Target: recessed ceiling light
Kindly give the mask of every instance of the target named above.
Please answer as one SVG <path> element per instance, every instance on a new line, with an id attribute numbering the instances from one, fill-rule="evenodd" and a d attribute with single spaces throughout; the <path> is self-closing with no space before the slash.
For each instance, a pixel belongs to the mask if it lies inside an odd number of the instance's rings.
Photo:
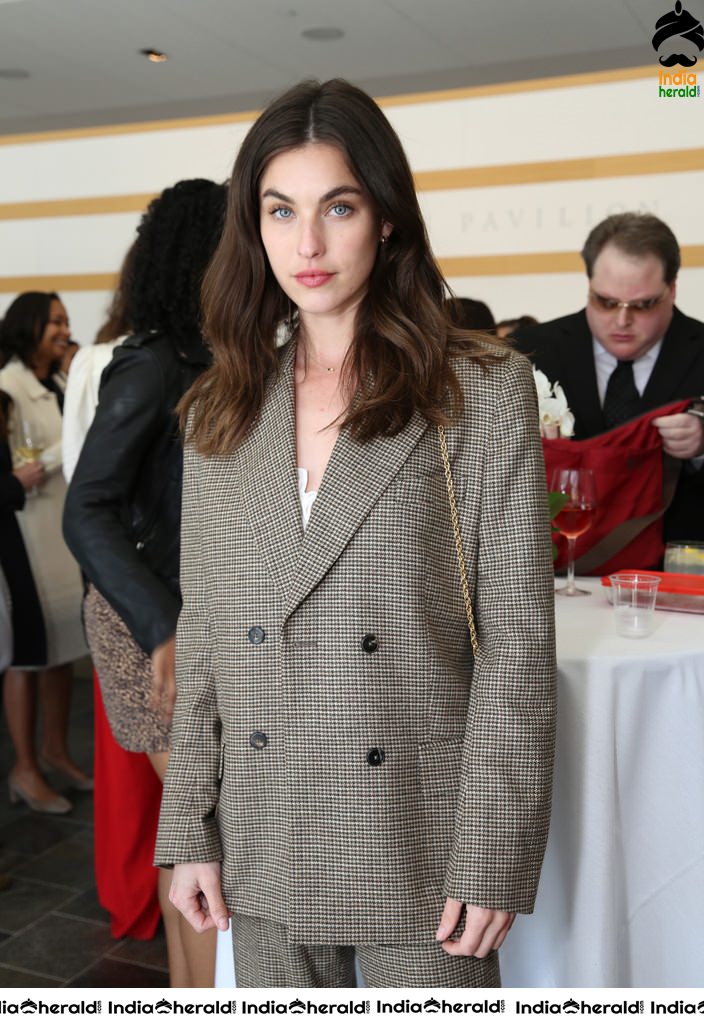
<path id="1" fill-rule="evenodd" d="M 25 69 L 17 68 L 0 68 L 0 79 L 26 79 L 30 77 L 30 72 Z"/>
<path id="2" fill-rule="evenodd" d="M 164 62 L 168 59 L 168 55 L 162 52 L 152 48 L 146 48 L 139 51 L 142 55 L 146 56 L 149 61 L 156 63 Z"/>
<path id="3" fill-rule="evenodd" d="M 328 41 L 341 38 L 346 34 L 342 29 L 335 27 L 320 27 L 302 30 L 301 35 L 305 38 L 318 41 Z"/>

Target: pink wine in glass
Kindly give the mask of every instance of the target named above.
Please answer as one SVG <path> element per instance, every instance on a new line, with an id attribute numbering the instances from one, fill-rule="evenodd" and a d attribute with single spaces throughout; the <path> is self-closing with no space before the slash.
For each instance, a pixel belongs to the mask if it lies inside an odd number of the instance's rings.
<path id="1" fill-rule="evenodd" d="M 556 589 L 556 593 L 570 598 L 590 593 L 577 587 L 575 583 L 575 545 L 576 539 L 590 529 L 594 522 L 597 502 L 594 478 L 590 470 L 579 468 L 569 468 L 554 470 L 550 490 L 564 495 L 565 503 L 553 520 L 554 526 L 567 540 L 568 547 L 567 576 L 566 585 Z"/>
<path id="2" fill-rule="evenodd" d="M 577 538 L 587 531 L 593 524 L 596 512 L 595 508 L 591 506 L 584 507 L 568 503 L 562 508 L 553 521 L 556 528 L 561 534 L 568 538 Z"/>

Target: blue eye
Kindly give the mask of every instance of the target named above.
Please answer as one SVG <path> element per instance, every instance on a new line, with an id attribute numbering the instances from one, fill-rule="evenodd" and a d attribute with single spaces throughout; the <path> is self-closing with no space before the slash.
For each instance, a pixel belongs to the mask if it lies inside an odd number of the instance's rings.
<path id="1" fill-rule="evenodd" d="M 277 219 L 285 220 L 289 219 L 293 216 L 293 212 L 288 208 L 282 207 L 278 207 L 271 211 L 271 215 Z"/>
<path id="2" fill-rule="evenodd" d="M 336 217 L 341 217 L 345 216 L 350 213 L 352 208 L 348 205 L 344 203 L 335 203 L 331 208 L 330 212 Z"/>

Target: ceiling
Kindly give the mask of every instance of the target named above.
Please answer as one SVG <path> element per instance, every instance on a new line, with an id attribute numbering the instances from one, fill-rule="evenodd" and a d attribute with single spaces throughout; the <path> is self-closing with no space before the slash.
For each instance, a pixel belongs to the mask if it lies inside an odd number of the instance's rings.
<path id="1" fill-rule="evenodd" d="M 271 96 L 303 77 L 347 77 L 377 96 L 510 81 L 561 74 L 646 65 L 656 60 L 651 44 L 655 21 L 675 4 L 670 0 L 447 0 L 0 0 L 0 134 L 7 134 L 250 110 L 261 107 Z M 344 30 L 343 37 L 325 42 L 302 37 L 302 30 L 330 27 Z M 138 50 L 149 47 L 166 52 L 168 62 L 151 64 Z M 704 19 L 704 0 L 684 0 L 694 16 Z"/>

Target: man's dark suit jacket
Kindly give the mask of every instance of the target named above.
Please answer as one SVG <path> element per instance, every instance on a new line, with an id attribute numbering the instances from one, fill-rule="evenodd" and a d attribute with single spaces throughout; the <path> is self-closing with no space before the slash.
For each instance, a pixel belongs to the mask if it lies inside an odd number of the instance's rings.
<path id="1" fill-rule="evenodd" d="M 589 438 L 607 429 L 599 399 L 591 333 L 584 310 L 577 313 L 516 332 L 515 346 L 529 357 L 551 382 L 559 381 L 565 392 L 569 406 L 575 417 L 575 439 Z M 641 400 L 643 413 L 679 399 L 704 395 L 704 323 L 685 316 L 675 306 L 671 323 Z M 688 464 L 684 464 L 674 500 L 665 517 L 665 540 L 704 539 L 704 469 L 694 473 Z"/>

